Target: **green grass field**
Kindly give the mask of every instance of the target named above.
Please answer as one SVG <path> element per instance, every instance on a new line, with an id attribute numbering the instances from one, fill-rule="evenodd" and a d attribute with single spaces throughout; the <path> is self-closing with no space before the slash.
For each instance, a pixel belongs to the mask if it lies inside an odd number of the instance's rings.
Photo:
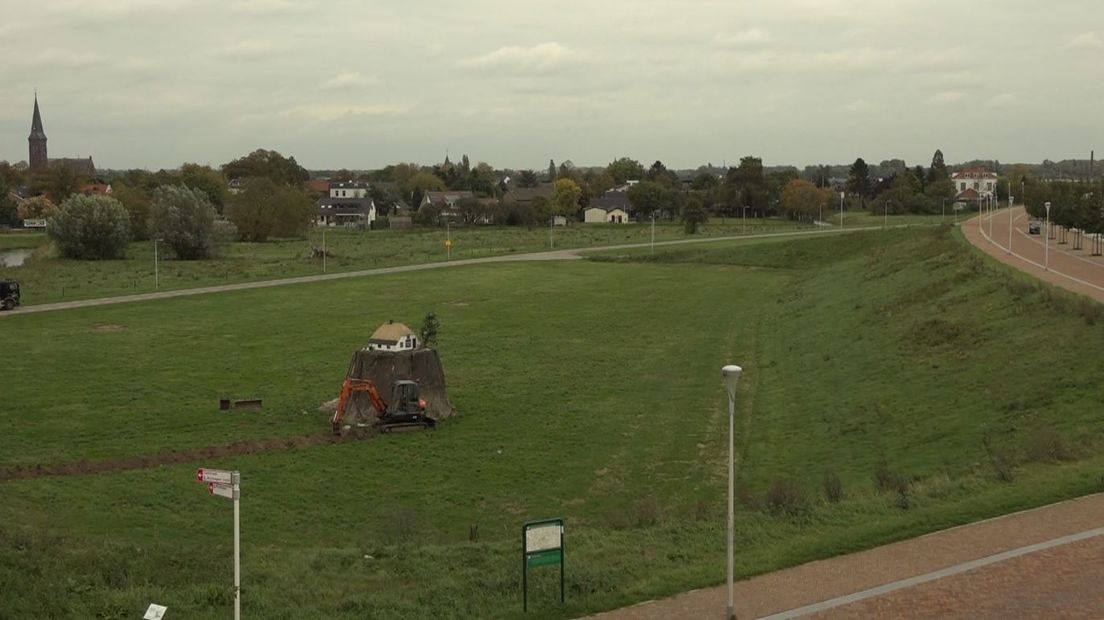
<path id="1" fill-rule="evenodd" d="M 30 260 L 21 267 L 0 267 L 0 279 L 11 278 L 22 282 L 23 305 L 149 292 L 155 291 L 153 242 L 131 243 L 126 260 L 104 261 L 77 261 L 58 259 L 47 245 Z M 276 240 L 265 243 L 236 243 L 225 246 L 219 258 L 203 261 L 161 260 L 159 267 L 159 291 L 315 274 L 323 272 L 322 259 L 312 258 L 311 247 L 322 247 L 322 230 L 314 230 L 307 239 Z M 326 246 L 331 255 L 324 266 L 330 273 L 446 260 L 446 230 L 393 230 L 362 232 L 339 229 L 327 231 Z M 452 258 L 471 258 L 545 250 L 549 248 L 548 228 L 476 228 L 452 228 Z M 553 230 L 553 248 L 578 248 L 645 242 L 651 240 L 651 225 L 577 225 Z M 809 230 L 814 227 L 778 218 L 756 219 L 716 219 L 703 226 L 698 236 L 703 238 L 770 232 Z M 0 233 L 0 250 L 41 246 L 46 242 L 42 234 Z M 659 222 L 656 227 L 656 239 L 662 241 L 688 238 L 680 224 Z M 844 226 L 881 226 L 882 220 L 863 212 L 847 213 Z M 891 224 L 928 224 L 938 221 L 929 216 L 893 216 Z M 838 225 L 838 217 L 830 221 Z"/>
<path id="2" fill-rule="evenodd" d="M 615 252 L 599 261 L 481 266 L 3 318 L 0 336 L 17 357 L 5 371 L 4 408 L 0 414 L 0 468 L 154 454 L 239 441 L 325 433 L 329 418 L 317 406 L 336 394 L 350 354 L 388 317 L 414 324 L 430 309 L 442 319 L 441 354 L 458 416 L 432 431 L 112 473 L 0 482 L 0 593 L 0 617 L 132 617 L 153 600 L 183 618 L 224 617 L 231 605 L 231 507 L 192 481 L 197 465 L 242 470 L 243 614 L 253 618 L 520 617 L 519 528 L 525 520 L 562 515 L 568 524 L 567 606 L 553 603 L 553 570 L 536 575 L 531 617 L 567 618 L 722 581 L 724 573 L 725 399 L 718 368 L 729 362 L 746 368 L 739 392 L 738 575 L 745 576 L 1101 489 L 1099 387 L 1104 369 L 1091 361 L 1104 336 L 1096 309 L 1007 273 L 964 247 L 948 228 L 926 228 L 749 244 L 727 242 L 648 255 Z M 265 398 L 262 412 L 218 412 L 221 396 Z M 820 484 L 826 473 L 839 475 L 843 500 L 826 502 Z M 875 489 L 875 473 L 894 482 L 885 493 Z"/>

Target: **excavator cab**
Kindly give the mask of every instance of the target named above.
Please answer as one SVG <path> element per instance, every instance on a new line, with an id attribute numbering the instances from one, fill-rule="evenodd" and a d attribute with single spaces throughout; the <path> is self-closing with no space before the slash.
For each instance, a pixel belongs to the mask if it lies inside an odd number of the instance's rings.
<path id="1" fill-rule="evenodd" d="M 412 425 L 421 425 L 431 428 L 435 425 L 435 421 L 426 415 L 426 402 L 420 398 L 420 388 L 416 382 L 409 380 L 398 380 L 393 383 L 390 403 L 386 415 L 381 416 L 381 424 L 385 427 Z"/>

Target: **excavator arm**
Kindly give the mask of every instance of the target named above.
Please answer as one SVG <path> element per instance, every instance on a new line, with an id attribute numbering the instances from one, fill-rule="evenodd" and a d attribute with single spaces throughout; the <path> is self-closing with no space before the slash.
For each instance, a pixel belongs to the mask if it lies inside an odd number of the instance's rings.
<path id="1" fill-rule="evenodd" d="M 388 405 L 383 399 L 373 381 L 365 379 L 346 377 L 339 398 L 336 410 L 332 419 L 332 429 L 335 434 L 341 434 L 341 424 L 349 400 L 353 393 L 363 392 L 367 393 L 379 417 L 386 416 L 388 409 Z"/>

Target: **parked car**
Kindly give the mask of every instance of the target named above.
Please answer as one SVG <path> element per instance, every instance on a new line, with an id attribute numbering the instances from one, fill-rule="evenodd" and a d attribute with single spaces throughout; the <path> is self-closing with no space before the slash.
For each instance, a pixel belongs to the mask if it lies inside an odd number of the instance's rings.
<path id="1" fill-rule="evenodd" d="M 1036 219 L 1031 219 L 1028 224 L 1028 234 L 1041 234 L 1042 222 Z"/>

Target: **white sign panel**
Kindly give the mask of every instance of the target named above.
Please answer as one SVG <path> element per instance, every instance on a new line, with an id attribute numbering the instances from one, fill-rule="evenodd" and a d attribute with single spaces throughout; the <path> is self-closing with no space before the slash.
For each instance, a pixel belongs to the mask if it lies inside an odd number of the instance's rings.
<path id="1" fill-rule="evenodd" d="M 232 476 L 233 472 L 225 470 L 207 469 L 198 469 L 196 475 L 197 481 L 207 483 L 224 484 L 228 485 L 232 484 Z"/>
<path id="2" fill-rule="evenodd" d="M 167 607 L 155 604 L 151 604 L 143 616 L 143 620 L 161 620 L 167 610 Z"/>
<path id="3" fill-rule="evenodd" d="M 233 486 L 229 485 L 213 483 L 209 483 L 208 486 L 209 492 L 214 495 L 230 499 L 234 499 Z"/>
<path id="4" fill-rule="evenodd" d="M 24 228 L 46 228 L 47 224 L 47 219 L 24 219 L 23 224 Z"/>
<path id="5" fill-rule="evenodd" d="M 526 530 L 525 535 L 525 552 L 529 553 L 560 548 L 563 530 L 563 526 L 559 524 L 547 524 L 549 525 L 537 526 Z"/>

